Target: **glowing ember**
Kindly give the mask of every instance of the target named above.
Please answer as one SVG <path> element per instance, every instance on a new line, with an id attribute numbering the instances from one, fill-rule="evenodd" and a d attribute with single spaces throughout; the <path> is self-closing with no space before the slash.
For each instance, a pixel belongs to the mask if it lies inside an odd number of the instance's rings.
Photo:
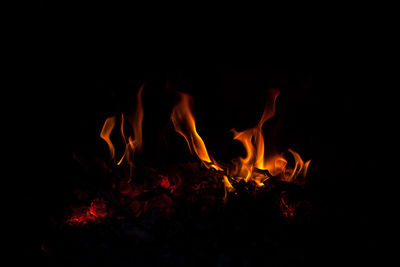
<path id="1" fill-rule="evenodd" d="M 169 180 L 167 176 L 163 176 L 159 175 L 161 176 L 161 181 L 160 186 L 164 188 L 168 189 L 170 185 Z"/>
<path id="2" fill-rule="evenodd" d="M 108 216 L 106 204 L 100 199 L 96 198 L 91 203 L 89 207 L 83 207 L 79 209 L 76 209 L 72 215 L 67 219 L 67 223 L 71 225 L 80 224 L 85 224 L 102 221 L 102 220 Z"/>
<path id="3" fill-rule="evenodd" d="M 282 213 L 286 218 L 291 219 L 293 218 L 295 214 L 295 210 L 296 210 L 293 204 L 289 204 L 287 198 L 287 193 L 286 191 L 282 191 L 281 194 L 280 203 L 281 201 L 280 206 Z"/>

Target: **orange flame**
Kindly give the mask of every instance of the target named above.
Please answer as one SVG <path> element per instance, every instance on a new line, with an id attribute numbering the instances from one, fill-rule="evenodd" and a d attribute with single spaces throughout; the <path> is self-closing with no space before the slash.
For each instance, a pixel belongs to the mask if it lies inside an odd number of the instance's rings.
<path id="1" fill-rule="evenodd" d="M 124 114 L 121 114 L 121 121 L 120 130 L 123 142 L 125 143 L 125 149 L 123 155 L 116 165 L 121 165 L 125 159 L 129 166 L 130 178 L 131 179 L 134 166 L 133 161 L 134 153 L 142 151 L 143 138 L 142 133 L 142 125 L 144 113 L 142 99 L 142 95 L 144 84 L 140 87 L 136 97 L 135 109 L 132 115 L 128 117 L 128 121 L 132 128 L 133 136 L 126 137 L 126 133 L 124 129 L 125 125 L 125 118 Z M 111 132 L 115 125 L 116 118 L 114 115 L 113 117 L 107 118 L 103 126 L 100 136 L 103 139 L 107 142 L 112 160 L 115 161 L 115 149 L 110 137 Z"/>
<path id="2" fill-rule="evenodd" d="M 305 177 L 308 169 L 309 163 L 310 165 L 310 160 L 305 163 L 303 161 L 298 153 L 290 149 L 287 150 L 293 155 L 295 161 L 295 165 L 292 169 L 288 169 L 287 167 L 285 174 L 284 172 L 283 179 L 286 181 L 291 182 L 295 179 L 300 175 L 303 177 Z"/>
<path id="3" fill-rule="evenodd" d="M 113 161 L 115 160 L 115 149 L 110 139 L 110 135 L 115 125 L 115 116 L 113 116 L 106 119 L 100 134 L 100 137 L 105 140 L 109 148 L 110 156 Z"/>
<path id="4" fill-rule="evenodd" d="M 125 136 L 124 125 L 124 116 L 125 115 L 121 114 L 121 133 L 123 140 L 125 143 L 125 152 L 124 154 L 118 163 L 119 166 L 126 156 L 128 162 L 132 162 L 133 158 L 133 153 L 136 151 L 141 153 L 143 140 L 142 135 L 142 124 L 144 113 L 143 108 L 142 97 L 142 93 L 144 86 L 143 84 L 139 90 L 136 97 L 136 102 L 135 109 L 132 116 L 128 117 L 128 120 L 132 128 L 134 139 L 130 135 L 127 140 Z"/>
<path id="5" fill-rule="evenodd" d="M 227 176 L 224 175 L 222 180 L 224 185 L 225 193 L 223 200 L 225 201 L 227 200 L 228 192 L 233 192 L 234 190 L 234 188 L 230 182 Z"/>
<path id="6" fill-rule="evenodd" d="M 262 129 L 265 122 L 275 116 L 275 104 L 280 92 L 277 88 L 269 91 L 265 109 L 259 122 L 255 127 L 239 132 L 233 129 L 233 139 L 241 142 L 244 147 L 247 155 L 233 160 L 233 166 L 227 170 L 222 180 L 225 188 L 225 195 L 224 200 L 226 200 L 228 192 L 232 192 L 235 190 L 229 179 L 236 181 L 243 180 L 247 182 L 252 181 L 258 186 L 263 186 L 265 181 L 271 178 L 261 171 L 267 170 L 271 175 L 276 176 L 285 181 L 292 182 L 298 178 L 298 176 L 305 177 L 310 161 L 304 163 L 299 154 L 291 149 L 288 150 L 293 157 L 294 161 L 294 166 L 289 166 L 288 161 L 284 156 L 271 149 L 266 152 L 264 137 Z M 180 100 L 172 110 L 171 117 L 175 130 L 184 137 L 192 154 L 194 152 L 207 168 L 213 168 L 219 171 L 225 171 L 209 156 L 204 142 L 197 132 L 194 117 L 190 107 L 192 102 L 191 96 L 180 92 Z"/>
<path id="7" fill-rule="evenodd" d="M 291 182 L 300 175 L 305 177 L 310 161 L 304 163 L 299 154 L 290 149 L 288 150 L 292 155 L 295 161 L 294 167 L 288 167 L 288 162 L 283 156 L 272 151 L 267 154 L 265 150 L 265 143 L 262 128 L 265 122 L 275 116 L 275 106 L 276 100 L 279 95 L 280 91 L 276 89 L 269 90 L 269 94 L 267 103 L 262 116 L 259 122 L 255 127 L 239 132 L 233 129 L 234 139 L 240 141 L 244 147 L 246 152 L 246 158 L 241 157 L 233 162 L 235 166 L 230 174 L 231 175 L 239 179 L 244 179 L 247 183 L 250 179 L 253 181 L 259 186 L 265 185 L 262 183 L 268 179 L 268 177 L 254 173 L 254 169 L 267 170 L 274 176 L 278 175 L 285 181 Z"/>
<path id="8" fill-rule="evenodd" d="M 275 115 L 275 103 L 278 96 L 280 92 L 276 89 L 274 89 L 270 91 L 269 90 L 270 96 L 267 100 L 266 108 L 265 108 L 262 116 L 259 122 L 255 127 L 239 132 L 233 129 L 234 139 L 240 141 L 243 145 L 246 151 L 246 158 L 240 157 L 239 160 L 234 162 L 236 165 L 235 167 L 236 173 L 233 175 L 243 178 L 246 182 L 253 177 L 253 169 L 257 168 L 261 170 L 267 170 L 267 160 L 265 156 L 265 147 L 263 134 L 262 129 L 264 123 Z M 262 182 L 256 179 L 255 181 L 259 186 L 263 185 Z"/>
<path id="9" fill-rule="evenodd" d="M 135 140 L 131 139 L 132 145 L 130 143 L 129 147 L 130 146 L 134 145 L 136 150 L 136 151 L 141 152 L 142 150 L 143 139 L 142 132 L 142 124 L 144 115 L 142 98 L 142 94 L 144 86 L 144 83 L 139 89 L 139 90 L 136 97 L 136 104 L 135 109 L 132 116 L 128 119 L 132 127 Z"/>
<path id="10" fill-rule="evenodd" d="M 182 93 L 179 93 L 180 97 L 180 101 L 176 104 L 172 111 L 171 115 L 171 119 L 173 123 L 176 132 L 182 135 L 186 140 L 188 144 L 189 148 L 192 154 L 194 152 L 207 168 L 212 167 L 217 170 L 222 170 L 216 163 L 215 161 L 211 159 L 208 153 L 204 142 L 197 132 L 194 117 L 191 111 L 190 104 L 192 103 L 192 99 L 190 95 Z"/>

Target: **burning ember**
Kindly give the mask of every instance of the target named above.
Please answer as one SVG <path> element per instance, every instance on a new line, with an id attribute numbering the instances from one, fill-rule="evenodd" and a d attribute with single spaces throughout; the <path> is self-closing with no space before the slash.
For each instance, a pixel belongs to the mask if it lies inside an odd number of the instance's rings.
<path id="1" fill-rule="evenodd" d="M 84 207 L 75 208 L 73 214 L 67 219 L 67 223 L 71 225 L 84 225 L 90 223 L 99 222 L 101 221 L 109 215 L 107 211 L 107 208 L 105 202 L 100 199 L 97 198 L 92 201 L 88 207 L 82 206 Z"/>

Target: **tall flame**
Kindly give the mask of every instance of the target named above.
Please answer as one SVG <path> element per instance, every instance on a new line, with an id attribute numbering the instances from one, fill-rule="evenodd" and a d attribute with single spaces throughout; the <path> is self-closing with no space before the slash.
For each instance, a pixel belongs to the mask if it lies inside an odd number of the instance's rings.
<path id="1" fill-rule="evenodd" d="M 190 95 L 183 93 L 179 93 L 180 100 L 174 107 L 171 114 L 171 118 L 176 132 L 182 135 L 186 140 L 190 149 L 191 153 L 195 153 L 207 168 L 212 167 L 217 170 L 222 170 L 216 163 L 215 161 L 211 159 L 208 153 L 204 142 L 197 132 L 194 117 L 191 110 L 190 106 L 193 101 Z"/>
<path id="2" fill-rule="evenodd" d="M 144 84 L 139 88 L 135 101 L 135 108 L 131 116 L 128 116 L 128 121 L 132 129 L 133 136 L 127 136 L 125 129 L 125 117 L 123 113 L 121 113 L 121 120 L 120 130 L 122 139 L 125 144 L 125 149 L 123 155 L 116 165 L 121 165 L 125 159 L 129 166 L 130 178 L 132 177 L 132 173 L 134 165 L 133 160 L 134 154 L 142 151 L 143 138 L 142 133 L 142 125 L 144 114 L 143 108 L 142 95 Z M 112 116 L 114 117 L 107 118 L 104 124 L 101 132 L 100 137 L 105 140 L 108 145 L 110 152 L 111 157 L 114 162 L 115 160 L 115 149 L 113 144 L 110 138 L 110 134 L 114 127 L 116 122 L 116 116 Z"/>
<path id="3" fill-rule="evenodd" d="M 265 155 L 265 146 L 262 128 L 265 122 L 271 118 L 275 115 L 275 103 L 280 91 L 276 89 L 269 90 L 269 96 L 267 99 L 267 103 L 261 118 L 259 122 L 255 127 L 239 132 L 233 129 L 234 139 L 240 141 L 243 145 L 245 149 L 246 153 L 246 158 L 240 157 L 236 164 L 236 175 L 240 177 L 245 179 L 246 183 L 253 175 L 253 169 L 257 168 L 261 170 L 267 170 L 267 161 Z M 262 181 L 258 184 L 262 186 Z"/>

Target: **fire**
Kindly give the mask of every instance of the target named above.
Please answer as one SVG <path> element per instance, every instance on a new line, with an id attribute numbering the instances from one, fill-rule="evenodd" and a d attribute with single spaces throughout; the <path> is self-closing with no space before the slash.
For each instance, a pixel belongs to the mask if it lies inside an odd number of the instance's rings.
<path id="1" fill-rule="evenodd" d="M 259 121 L 254 127 L 241 131 L 232 129 L 233 139 L 241 143 L 245 149 L 246 155 L 232 160 L 232 164 L 226 164 L 215 161 L 208 153 L 205 143 L 197 131 L 195 120 L 191 107 L 194 99 L 189 95 L 184 93 L 179 93 L 179 101 L 172 109 L 170 117 L 176 132 L 184 137 L 191 153 L 196 155 L 208 170 L 219 178 L 225 189 L 223 200 L 227 200 L 228 194 L 233 193 L 238 187 L 238 182 L 247 182 L 259 187 L 264 186 L 268 179 L 274 180 L 279 179 L 286 182 L 295 182 L 306 176 L 311 160 L 304 162 L 299 154 L 291 149 L 283 153 L 278 151 L 271 145 L 273 140 L 266 139 L 263 132 L 263 127 L 266 122 L 275 116 L 275 108 L 277 99 L 280 93 L 279 89 L 273 89 L 268 92 L 266 105 Z M 142 97 L 144 87 L 144 83 L 139 89 L 135 99 L 135 109 L 130 113 L 123 113 L 109 117 L 105 120 L 99 136 L 107 143 L 110 155 L 111 163 L 122 167 L 122 176 L 117 175 L 117 185 L 114 180 L 112 186 L 120 192 L 120 204 L 129 206 L 137 218 L 152 206 L 170 211 L 172 205 L 172 200 L 170 196 L 182 183 L 180 177 L 157 174 L 147 183 L 141 184 L 142 180 L 137 183 L 130 183 L 133 177 L 134 166 L 134 157 L 143 150 L 143 138 L 142 127 L 144 112 Z M 68 217 L 66 222 L 71 225 L 82 225 L 100 222 L 115 212 L 108 208 L 103 200 L 96 198 L 91 203 L 74 210 L 73 214 Z M 288 201 L 284 192 L 281 197 L 281 208 L 284 215 L 288 218 L 294 217 L 296 205 Z M 143 192 L 149 192 L 149 188 L 157 188 L 161 188 L 163 194 L 150 200 L 142 201 L 140 197 Z M 111 139 L 112 132 L 116 127 L 120 132 L 120 141 L 123 147 L 121 151 L 117 151 Z M 201 184 L 191 186 L 195 190 L 203 188 Z M 122 166 L 128 167 L 129 177 L 124 176 L 128 173 Z M 222 190 L 222 185 L 220 184 L 214 187 Z M 116 155 L 120 156 L 117 162 Z"/>
<path id="2" fill-rule="evenodd" d="M 203 140 L 197 131 L 195 120 L 191 107 L 193 102 L 192 98 L 189 94 L 179 93 L 179 101 L 173 108 L 170 117 L 174 127 L 175 131 L 184 137 L 191 153 L 196 155 L 206 168 L 216 171 L 221 178 L 225 188 L 225 200 L 228 193 L 235 190 L 233 182 L 238 182 L 241 180 L 254 183 L 259 187 L 264 186 L 264 183 L 273 176 L 288 182 L 293 182 L 299 178 L 304 178 L 309 167 L 310 161 L 304 162 L 298 153 L 289 148 L 286 154 L 273 149 L 271 145 L 273 140 L 266 140 L 263 131 L 263 127 L 266 122 L 275 116 L 275 111 L 276 101 L 280 93 L 278 89 L 269 90 L 265 108 L 258 124 L 253 127 L 239 132 L 232 128 L 233 140 L 239 141 L 243 146 L 247 156 L 237 158 L 232 160 L 232 164 L 228 167 L 216 162 L 209 154 Z M 135 153 L 141 152 L 143 143 L 142 129 L 142 125 L 144 113 L 143 109 L 142 96 L 144 85 L 142 85 L 138 91 L 136 97 L 135 110 L 130 114 L 122 114 L 119 120 L 121 137 L 125 145 L 124 151 L 122 156 L 116 164 L 121 165 L 125 162 L 129 168 L 129 177 L 128 184 L 131 180 L 134 168 L 134 160 Z M 106 118 L 100 136 L 107 143 L 112 161 L 115 162 L 115 149 L 110 137 L 117 121 L 117 116 Z M 161 181 L 162 187 L 169 188 L 169 182 L 165 179 Z M 287 158 L 288 154 L 292 159 Z M 126 126 L 130 124 L 130 129 Z"/>
<path id="3" fill-rule="evenodd" d="M 173 123 L 175 130 L 185 138 L 188 144 L 191 153 L 195 153 L 205 166 L 208 168 L 212 167 L 216 170 L 222 170 L 213 159 L 211 159 L 208 153 L 204 142 L 197 132 L 194 117 L 191 111 L 190 105 L 193 101 L 190 95 L 182 93 L 179 93 L 180 97 L 180 101 L 173 109 L 171 115 L 171 119 Z"/>
<path id="4" fill-rule="evenodd" d="M 140 88 L 137 94 L 136 99 L 136 104 L 135 109 L 132 115 L 128 119 L 131 125 L 133 130 L 134 140 L 132 138 L 128 141 L 133 145 L 129 144 L 130 147 L 134 146 L 136 150 L 136 151 L 141 152 L 142 150 L 143 139 L 142 134 L 142 124 L 144 115 L 142 98 L 142 94 L 144 86 L 144 83 Z"/>
<path id="5" fill-rule="evenodd" d="M 264 111 L 258 124 L 252 128 L 239 132 L 232 128 L 233 139 L 239 141 L 244 147 L 246 152 L 246 156 L 232 160 L 233 166 L 225 170 L 210 157 L 208 153 L 204 142 L 196 130 L 195 120 L 190 107 L 192 103 L 192 99 L 190 95 L 179 92 L 180 100 L 172 110 L 171 117 L 175 130 L 185 138 L 191 152 L 196 154 L 205 166 L 227 174 L 223 176 L 223 182 L 225 186 L 225 199 L 228 192 L 235 191 L 230 180 L 238 181 L 243 180 L 247 182 L 253 182 L 258 186 L 263 186 L 265 181 L 269 179 L 271 175 L 279 177 L 282 181 L 292 182 L 300 176 L 305 178 L 310 161 L 304 163 L 299 154 L 291 149 L 287 149 L 294 159 L 294 166 L 288 164 L 288 159 L 284 158 L 284 153 L 278 153 L 270 147 L 267 151 L 262 128 L 265 123 L 270 119 L 275 116 L 275 107 L 276 101 L 280 93 L 279 89 L 273 89 L 268 92 L 267 102 Z"/>
<path id="6" fill-rule="evenodd" d="M 255 127 L 239 132 L 233 129 L 232 131 L 234 135 L 233 139 L 241 142 L 244 147 L 246 152 L 246 158 L 240 157 L 238 160 L 234 161 L 235 166 L 233 175 L 248 182 L 248 181 L 256 176 L 252 174 L 255 168 L 262 170 L 267 170 L 272 173 L 276 173 L 276 165 L 272 166 L 268 163 L 272 161 L 267 156 L 265 152 L 265 143 L 262 128 L 265 122 L 275 116 L 275 103 L 280 91 L 275 89 L 269 91 L 269 96 L 267 100 L 266 106 L 259 122 Z M 265 181 L 268 177 L 265 179 L 252 179 L 257 185 L 262 186 L 263 184 L 263 180 Z M 279 162 L 283 162 L 281 158 Z"/>
<path id="7" fill-rule="evenodd" d="M 110 139 L 110 135 L 115 125 L 115 120 L 116 120 L 115 116 L 113 116 L 108 118 L 107 118 L 104 123 L 103 127 L 100 134 L 100 137 L 105 140 L 109 148 L 110 156 L 113 161 L 115 160 L 115 149 L 113 144 Z"/>
<path id="8" fill-rule="evenodd" d="M 258 173 L 254 173 L 255 170 L 268 170 L 272 176 L 280 176 L 281 179 L 285 181 L 291 182 L 300 175 L 305 176 L 309 165 L 310 161 L 304 163 L 299 154 L 290 149 L 288 150 L 294 158 L 295 162 L 295 166 L 292 168 L 287 165 L 288 161 L 281 155 L 272 150 L 266 153 L 265 148 L 265 143 L 262 128 L 265 122 L 275 116 L 275 104 L 280 91 L 276 89 L 269 90 L 269 93 L 265 109 L 259 122 L 255 127 L 239 132 L 233 129 L 234 139 L 242 143 L 246 152 L 246 158 L 241 157 L 237 160 L 233 161 L 234 165 L 233 172 L 230 174 L 238 179 L 244 179 L 247 183 L 250 179 L 259 186 L 263 186 L 265 181 L 270 177 L 263 177 Z"/>
<path id="9" fill-rule="evenodd" d="M 125 145 L 125 149 L 123 155 L 116 165 L 121 165 L 123 161 L 126 161 L 129 167 L 129 178 L 131 180 L 134 166 L 133 160 L 135 152 L 139 154 L 142 150 L 143 139 L 142 132 L 142 125 L 144 114 L 143 108 L 142 95 L 144 84 L 139 88 L 137 95 L 136 94 L 135 108 L 130 116 L 126 116 L 131 128 L 132 135 L 127 136 L 125 129 L 126 125 L 125 120 L 125 115 L 121 112 L 120 126 L 120 130 L 122 139 Z M 115 125 L 116 121 L 116 115 L 111 117 L 107 118 L 103 126 L 100 136 L 103 140 L 105 140 L 109 148 L 111 158 L 115 163 L 115 149 L 113 144 L 110 138 L 111 133 Z"/>

